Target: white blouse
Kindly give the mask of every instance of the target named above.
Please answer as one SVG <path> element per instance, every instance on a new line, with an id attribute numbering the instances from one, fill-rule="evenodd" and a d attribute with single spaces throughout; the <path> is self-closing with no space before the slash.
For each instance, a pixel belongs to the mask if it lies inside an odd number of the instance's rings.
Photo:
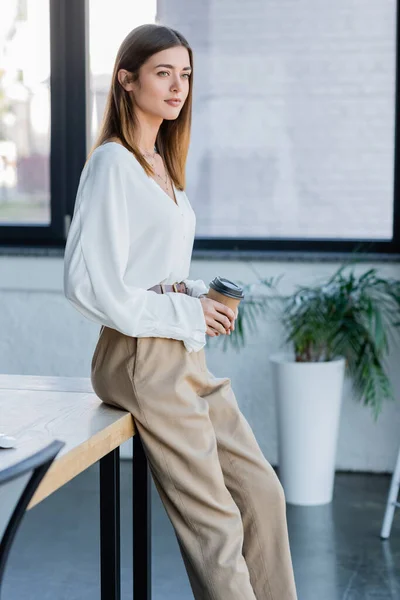
<path id="1" fill-rule="evenodd" d="M 163 337 L 182 340 L 188 352 L 200 350 L 206 343 L 206 324 L 199 295 L 207 293 L 208 288 L 203 280 L 188 280 L 195 231 L 196 217 L 185 192 L 175 189 L 177 205 L 168 195 L 144 170 L 133 154 L 117 142 L 106 142 L 95 150 L 85 165 L 81 174 L 73 216 L 66 243 L 64 259 L 64 294 L 75 308 L 88 318 L 101 325 L 105 325 L 132 337 Z M 174 292 L 159 294 L 147 289 L 159 283 L 171 284 L 177 281 L 185 281 L 190 295 Z"/>

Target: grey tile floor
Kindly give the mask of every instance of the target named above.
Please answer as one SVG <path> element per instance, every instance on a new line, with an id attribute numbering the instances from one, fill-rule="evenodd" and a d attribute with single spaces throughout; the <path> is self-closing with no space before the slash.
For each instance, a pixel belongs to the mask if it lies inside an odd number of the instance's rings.
<path id="1" fill-rule="evenodd" d="M 336 476 L 334 500 L 331 505 L 316 507 L 287 507 L 289 529 L 299 600 L 400 600 L 400 509 L 395 518 L 391 539 L 383 542 L 379 536 L 389 479 L 386 475 L 338 474 Z M 3 585 L 2 600 L 98 600 L 99 594 L 98 465 L 95 465 L 27 513 L 12 550 Z M 173 530 L 155 489 L 152 484 L 153 531 L 152 536 L 152 572 L 153 600 L 193 600 L 192 595 Z M 132 599 L 131 586 L 131 479 L 130 463 L 125 461 L 121 465 L 122 510 L 122 600 Z"/>

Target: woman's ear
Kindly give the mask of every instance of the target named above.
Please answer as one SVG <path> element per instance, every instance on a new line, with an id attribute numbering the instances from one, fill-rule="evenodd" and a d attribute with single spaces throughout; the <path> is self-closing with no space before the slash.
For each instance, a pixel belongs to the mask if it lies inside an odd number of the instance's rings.
<path id="1" fill-rule="evenodd" d="M 127 91 L 133 91 L 133 84 L 130 72 L 124 69 L 120 69 L 117 74 L 118 80 L 122 87 Z"/>

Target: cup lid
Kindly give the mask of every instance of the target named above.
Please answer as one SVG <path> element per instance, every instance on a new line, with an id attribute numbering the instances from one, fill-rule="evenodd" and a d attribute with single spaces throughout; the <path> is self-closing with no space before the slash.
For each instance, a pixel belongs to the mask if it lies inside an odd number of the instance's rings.
<path id="1" fill-rule="evenodd" d="M 243 287 L 223 277 L 217 276 L 209 283 L 209 287 L 222 294 L 236 299 L 240 299 L 244 298 L 244 294 Z"/>

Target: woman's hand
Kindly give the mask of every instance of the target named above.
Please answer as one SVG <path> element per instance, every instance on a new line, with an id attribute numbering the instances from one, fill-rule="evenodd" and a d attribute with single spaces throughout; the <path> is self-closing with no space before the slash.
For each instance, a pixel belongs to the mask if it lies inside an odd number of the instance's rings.
<path id="1" fill-rule="evenodd" d="M 203 311 L 207 327 L 206 333 L 212 337 L 222 334 L 229 334 L 234 328 L 234 323 L 238 312 L 236 308 L 236 313 L 230 308 L 223 304 L 206 296 L 200 296 L 200 300 L 202 304 Z"/>

